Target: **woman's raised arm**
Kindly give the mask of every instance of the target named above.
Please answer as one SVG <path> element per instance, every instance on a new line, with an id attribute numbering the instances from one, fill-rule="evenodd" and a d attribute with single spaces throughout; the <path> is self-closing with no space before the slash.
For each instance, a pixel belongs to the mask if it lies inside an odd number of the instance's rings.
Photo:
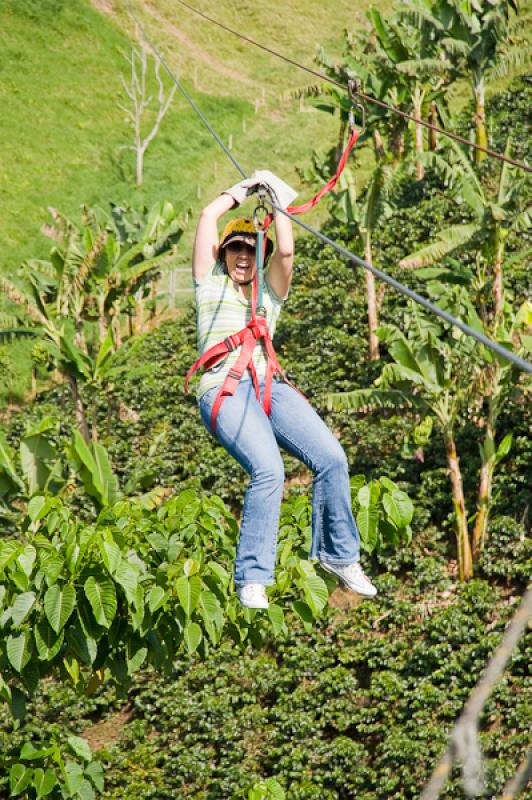
<path id="1" fill-rule="evenodd" d="M 247 188 L 240 183 L 221 193 L 218 197 L 203 209 L 199 218 L 194 241 L 192 263 L 192 272 L 196 282 L 200 284 L 212 267 L 217 257 L 219 243 L 217 222 L 226 212 L 242 203 L 247 194 Z"/>

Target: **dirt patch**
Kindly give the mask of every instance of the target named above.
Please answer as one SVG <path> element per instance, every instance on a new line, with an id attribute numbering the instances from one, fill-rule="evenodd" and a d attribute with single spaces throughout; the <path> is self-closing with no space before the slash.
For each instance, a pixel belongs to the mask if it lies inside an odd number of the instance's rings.
<path id="1" fill-rule="evenodd" d="M 131 706 L 127 705 L 119 712 L 109 719 L 98 722 L 85 730 L 82 735 L 88 742 L 93 752 L 96 752 L 101 749 L 111 747 L 120 737 L 122 730 L 134 717 L 134 712 Z"/>
<path id="2" fill-rule="evenodd" d="M 339 587 L 329 596 L 328 602 L 330 607 L 341 610 L 349 610 L 355 608 L 363 601 L 363 597 L 349 590 Z"/>
<path id="3" fill-rule="evenodd" d="M 147 13 L 160 23 L 163 30 L 168 34 L 179 41 L 183 45 L 199 60 L 214 70 L 220 75 L 235 81 L 251 86 L 257 86 L 255 82 L 239 71 L 228 67 L 222 62 L 210 55 L 207 51 L 200 47 L 175 25 L 162 16 L 153 5 L 146 3 L 144 7 Z M 98 0 L 98 2 L 103 2 L 106 0 Z"/>
<path id="4" fill-rule="evenodd" d="M 112 0 L 91 0 L 91 3 L 99 12 L 111 15 L 114 13 L 113 3 Z"/>

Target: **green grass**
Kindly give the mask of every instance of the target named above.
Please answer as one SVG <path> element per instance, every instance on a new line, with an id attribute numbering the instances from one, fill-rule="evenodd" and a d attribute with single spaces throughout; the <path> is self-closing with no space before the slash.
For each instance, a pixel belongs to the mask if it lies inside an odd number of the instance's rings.
<path id="1" fill-rule="evenodd" d="M 124 11 L 111 16 L 99 12 L 84 0 L 6 0 L 0 5 L 0 99 L 3 111 L 0 121 L 1 160 L 0 165 L 2 271 L 12 272 L 24 257 L 47 255 L 49 244 L 39 231 L 47 216 L 47 206 L 55 206 L 76 218 L 82 203 L 106 205 L 110 200 L 151 203 L 163 196 L 196 212 L 202 202 L 238 178 L 237 172 L 185 101 L 178 95 L 146 157 L 144 188 L 136 190 L 133 184 L 133 153 L 123 148 L 131 143 L 131 134 L 116 103 L 120 96 L 120 76 L 128 71 L 125 56 L 130 50 L 131 21 Z M 191 14 L 174 2 L 164 0 L 156 5 L 163 22 L 142 14 L 148 30 L 224 141 L 233 138 L 233 152 L 247 171 L 269 167 L 297 185 L 296 167 L 308 164 L 313 148 L 328 146 L 335 138 L 337 121 L 320 113 L 300 113 L 298 101 L 281 100 L 282 93 L 309 83 L 304 74 L 244 44 Z M 267 15 L 257 6 L 242 9 L 225 0 L 201 4 L 204 10 L 310 65 L 318 44 L 324 44 L 332 54 L 341 51 L 343 28 L 360 22 L 362 4 L 354 16 L 349 2 L 308 2 L 303 10 L 295 0 L 270 4 Z M 232 68 L 254 84 L 220 76 L 216 66 Z M 189 260 L 191 233 L 185 239 L 178 261 L 185 265 Z M 175 38 L 172 24 L 190 42 L 190 46 Z M 265 101 L 256 114 L 254 100 Z"/>
<path id="2" fill-rule="evenodd" d="M 202 204 L 239 178 L 237 171 L 182 97 L 177 95 L 158 135 L 146 155 L 143 188 L 134 189 L 134 155 L 127 148 L 133 137 L 116 102 L 121 98 L 120 75 L 126 75 L 134 28 L 122 2 L 106 0 L 114 13 L 101 13 L 87 0 L 2 0 L 0 7 L 0 153 L 0 195 L 2 199 L 0 272 L 12 273 L 21 261 L 31 256 L 46 257 L 51 244 L 39 230 L 48 219 L 47 207 L 54 206 L 78 220 L 82 203 L 106 206 L 110 201 L 149 204 L 166 197 L 182 209 L 191 208 L 191 223 L 181 242 L 175 266 L 189 267 L 195 216 Z M 247 172 L 266 167 L 278 173 L 300 190 L 300 201 L 312 194 L 310 188 L 301 184 L 296 169 L 309 166 L 313 150 L 326 151 L 337 138 L 337 118 L 315 111 L 301 113 L 298 100 L 286 99 L 291 90 L 314 83 L 314 78 L 240 41 L 186 10 L 175 0 L 158 0 L 157 5 L 138 0 L 132 0 L 150 35 L 225 142 L 232 138 L 232 152 Z M 297 0 L 275 0 L 266 8 L 253 4 L 239 5 L 229 0 L 200 0 L 201 10 L 311 67 L 319 44 L 333 57 L 341 56 L 344 30 L 364 26 L 364 12 L 372 0 L 362 0 L 353 11 L 351 0 L 310 0 L 304 6 Z M 467 102 L 468 91 L 465 85 L 452 90 L 455 109 Z M 318 224 L 327 213 L 325 203 L 305 217 L 310 224 Z M 378 0 L 375 5 L 388 12 L 391 0 Z M 180 285 L 189 286 L 188 275 L 179 274 Z M 358 167 L 363 180 L 365 165 L 364 157 Z M 228 68 L 238 74 L 228 78 Z"/>

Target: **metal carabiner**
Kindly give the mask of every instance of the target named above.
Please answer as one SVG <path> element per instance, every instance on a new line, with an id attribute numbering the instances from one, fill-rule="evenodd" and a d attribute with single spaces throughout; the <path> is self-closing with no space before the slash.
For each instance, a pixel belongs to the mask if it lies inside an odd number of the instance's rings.
<path id="1" fill-rule="evenodd" d="M 255 228 L 257 232 L 264 230 L 264 225 L 269 213 L 267 206 L 262 202 L 255 207 L 253 214 L 253 221 Z"/>
<path id="2" fill-rule="evenodd" d="M 366 108 L 363 102 L 358 101 L 358 93 L 362 91 L 362 84 L 360 80 L 349 80 L 348 82 L 348 91 L 349 97 L 352 101 L 352 105 L 349 111 L 349 115 L 348 119 L 350 128 L 354 130 L 355 124 L 355 111 L 358 110 L 361 112 L 361 125 L 359 129 L 360 136 L 366 129 Z"/>
<path id="3" fill-rule="evenodd" d="M 256 231 L 263 230 L 266 219 L 270 213 L 265 203 L 265 201 L 268 196 L 267 188 L 259 183 L 257 190 L 257 195 L 259 202 L 253 213 L 253 221 Z M 261 219 L 261 215 L 264 217 Z"/>

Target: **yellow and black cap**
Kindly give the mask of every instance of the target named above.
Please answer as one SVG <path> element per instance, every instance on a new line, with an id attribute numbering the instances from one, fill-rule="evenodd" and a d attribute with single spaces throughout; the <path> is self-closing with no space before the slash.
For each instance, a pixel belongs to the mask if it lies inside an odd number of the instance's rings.
<path id="1" fill-rule="evenodd" d="M 256 243 L 257 232 L 252 218 L 239 218 L 231 220 L 225 227 L 222 233 L 219 249 L 220 256 L 223 256 L 223 251 L 226 245 L 231 241 L 242 241 L 252 245 Z M 267 232 L 265 238 L 265 244 L 266 248 L 265 255 L 265 260 L 268 259 L 273 251 L 273 243 Z"/>

